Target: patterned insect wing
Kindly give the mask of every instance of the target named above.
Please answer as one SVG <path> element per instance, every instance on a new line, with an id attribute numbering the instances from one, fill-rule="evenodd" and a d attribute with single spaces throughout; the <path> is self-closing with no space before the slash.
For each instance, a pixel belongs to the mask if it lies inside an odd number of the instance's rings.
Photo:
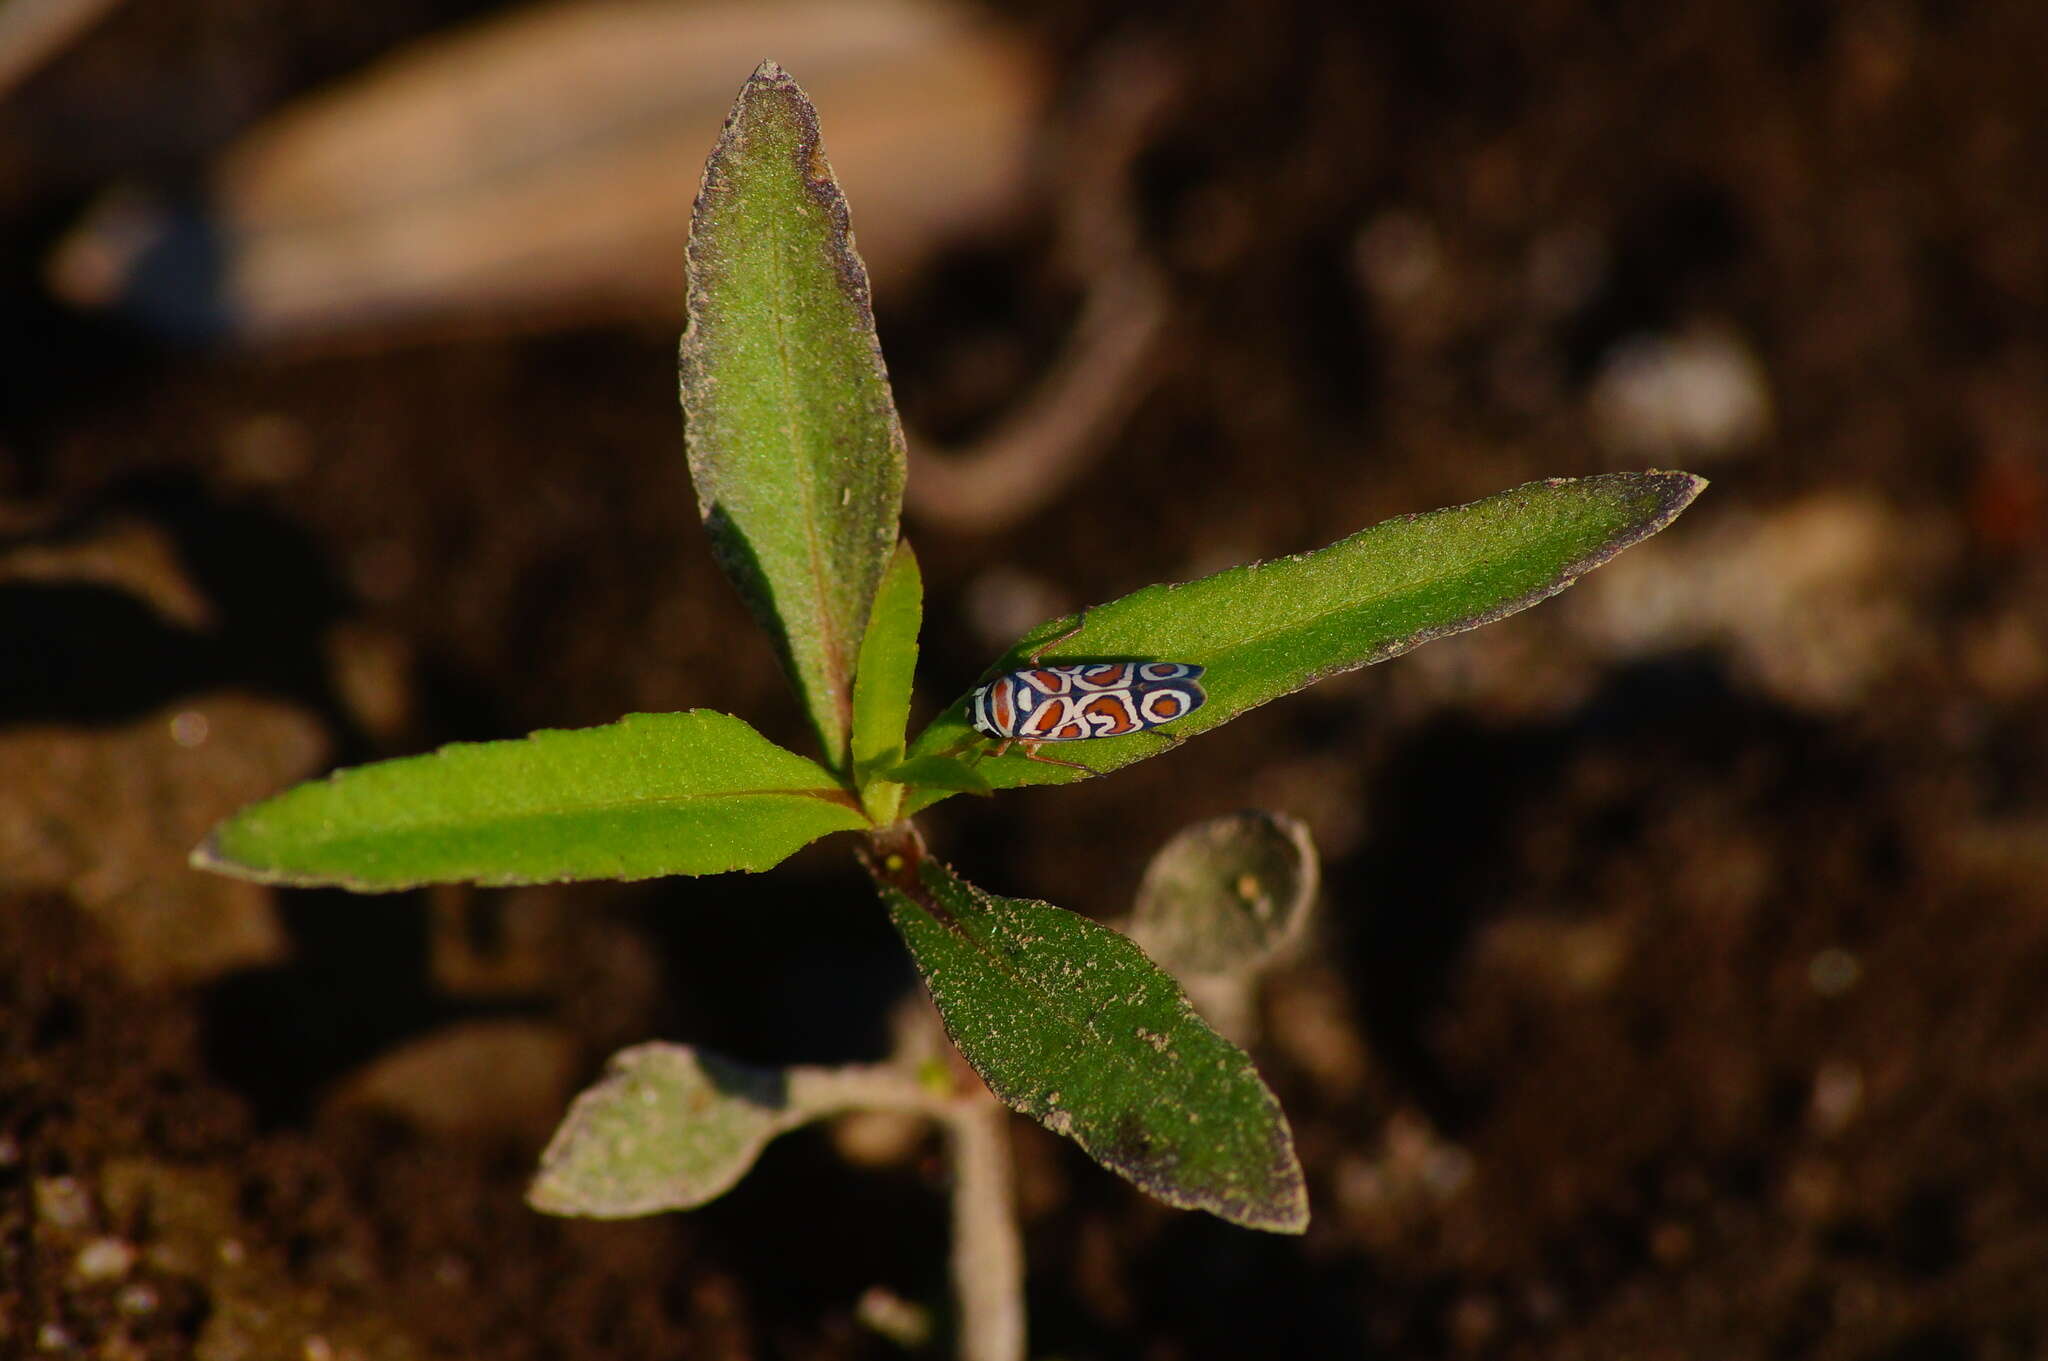
<path id="1" fill-rule="evenodd" d="M 1017 736 L 1020 721 L 1028 712 L 1037 697 L 1028 684 L 1022 684 L 1017 674 L 1009 674 L 979 687 L 972 693 L 968 707 L 970 724 L 975 730 L 987 736 L 998 738 L 1011 738 Z"/>
<path id="2" fill-rule="evenodd" d="M 1183 663 L 1148 663 L 1137 666 L 1138 678 L 1133 685 L 1131 692 L 1141 726 L 1148 729 L 1185 717 L 1206 702 L 1206 692 L 1199 683 L 1204 667 Z"/>
<path id="3" fill-rule="evenodd" d="M 1036 666 L 1009 673 L 974 690 L 968 705 L 970 725 L 985 736 L 1034 744 L 1120 736 L 1161 726 L 1186 716 L 1207 701 L 1199 680 L 1205 669 L 1195 664 L 1162 662 L 1118 662 Z"/>
<path id="4" fill-rule="evenodd" d="M 1081 696 L 1075 703 L 1081 718 L 1088 728 L 1088 737 L 1102 737 L 1119 736 L 1138 731 L 1144 727 L 1133 691 L 1127 687 L 1102 690 Z"/>

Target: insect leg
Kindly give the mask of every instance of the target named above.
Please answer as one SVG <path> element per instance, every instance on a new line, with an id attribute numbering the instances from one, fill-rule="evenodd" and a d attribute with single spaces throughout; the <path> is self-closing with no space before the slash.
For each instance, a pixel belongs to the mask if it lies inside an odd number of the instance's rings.
<path id="1" fill-rule="evenodd" d="M 1042 763 L 1062 766 L 1082 771 L 1093 776 L 1096 772 L 1091 768 L 1080 763 L 1039 755 L 1039 743 L 1027 740 L 1022 743 L 1023 753 L 1028 759 Z"/>
<path id="2" fill-rule="evenodd" d="M 1086 617 L 1092 606 L 1085 606 L 1080 609 L 1072 626 L 1040 644 L 1026 656 L 1033 667 L 1040 665 L 1043 653 L 1059 643 L 1063 642 L 1079 633 L 1085 625 Z M 1061 761 L 1060 764 L 1072 764 Z"/>

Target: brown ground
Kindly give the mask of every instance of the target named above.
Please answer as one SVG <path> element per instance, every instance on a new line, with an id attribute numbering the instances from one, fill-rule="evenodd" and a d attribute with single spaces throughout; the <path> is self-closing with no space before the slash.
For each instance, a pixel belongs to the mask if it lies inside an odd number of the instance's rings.
<path id="1" fill-rule="evenodd" d="M 1535 613 L 1271 707 L 1188 749 L 1087 788 L 946 805 L 929 822 L 944 851 L 979 882 L 1110 917 L 1176 826 L 1253 802 L 1306 817 L 1329 855 L 1325 949 L 1271 989 L 1262 1062 L 1295 1123 L 1317 1212 L 1305 1239 L 1270 1239 L 1151 1204 L 1036 1128 L 1019 1131 L 1037 1354 L 1089 1357 L 1401 1356 L 1997 1359 L 2048 1355 L 2048 88 L 2048 22 L 2033 3 L 1647 6 L 1254 3 L 1099 7 L 1021 6 L 1066 81 L 1049 118 L 1083 107 L 1100 59 L 1144 44 L 1181 82 L 1134 162 L 1143 250 L 1171 282 L 1171 322 L 1137 410 L 1083 484 L 995 535 L 911 523 L 930 585 L 926 700 L 959 692 L 995 648 L 974 621 L 1023 592 L 1058 610 L 1542 476 L 1680 462 L 1716 483 L 1676 528 Z M 734 710 L 795 742 L 796 712 L 695 526 L 671 403 L 672 326 L 630 325 L 282 354 L 186 348 L 47 299 L 39 264 L 97 187 L 198 166 L 250 119 L 477 4 L 131 4 L 0 104 L 0 1353 L 512 1358 L 894 1355 L 853 1317 L 864 1290 L 942 1301 L 946 1220 L 932 1148 L 858 1167 L 825 1132 L 785 1139 L 735 1193 L 700 1214 L 618 1226 L 545 1220 L 519 1198 L 548 1123 L 612 1048 L 659 1034 L 767 1063 L 874 1057 L 908 968 L 846 857 L 829 845 L 761 878 L 381 899 L 250 890 L 187 874 L 179 858 L 214 816 L 332 762 L 698 704 Z M 965 439 L 1047 360 L 1076 303 L 1040 212 L 884 296 L 882 335 L 912 424 Z M 1772 429 L 1738 448 L 1600 452 L 1590 392 L 1617 342 L 1704 328 L 1735 336 L 1769 377 Z"/>

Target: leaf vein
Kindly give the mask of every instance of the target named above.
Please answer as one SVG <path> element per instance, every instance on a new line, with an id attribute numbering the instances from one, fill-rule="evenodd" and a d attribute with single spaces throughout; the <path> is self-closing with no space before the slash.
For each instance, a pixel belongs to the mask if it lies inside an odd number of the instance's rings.
<path id="1" fill-rule="evenodd" d="M 840 718 L 841 728 L 851 732 L 850 697 L 844 692 L 846 643 L 839 633 L 837 618 L 829 603 L 827 575 L 818 538 L 815 468 L 808 457 L 797 428 L 797 383 L 787 335 L 787 292 L 784 256 L 788 237 L 780 229 L 770 254 L 775 304 L 770 310 L 774 330 L 776 355 L 782 378 L 784 429 L 803 502 L 802 514 L 813 595 L 811 606 L 817 618 L 826 671 L 827 701 Z M 827 752 L 828 760 L 837 763 L 846 753 Z M 779 216 L 775 219 L 779 228 L 784 220 Z"/>

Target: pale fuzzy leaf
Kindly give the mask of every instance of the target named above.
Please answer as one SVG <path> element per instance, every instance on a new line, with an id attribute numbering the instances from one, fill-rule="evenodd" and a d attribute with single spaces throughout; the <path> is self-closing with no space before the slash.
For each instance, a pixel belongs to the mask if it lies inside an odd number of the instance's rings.
<path id="1" fill-rule="evenodd" d="M 744 84 L 705 170 L 688 248 L 688 324 L 680 347 L 680 380 L 688 453 L 699 505 L 722 565 L 777 643 L 832 769 L 848 768 L 856 655 L 878 585 L 896 542 L 904 476 L 904 442 L 874 330 L 867 275 L 853 244 L 846 205 L 825 156 L 816 112 L 789 74 L 767 61 Z"/>
<path id="2" fill-rule="evenodd" d="M 1250 810 L 1212 819 L 1180 831 L 1149 863 L 1138 893 L 1130 932 L 1151 957 L 1178 976 L 1252 976 L 1301 935 L 1319 884 L 1319 859 L 1305 824 L 1286 815 Z"/>
<path id="3" fill-rule="evenodd" d="M 739 1182 L 771 1138 L 809 1117 L 790 1103 L 783 1073 L 744 1065 L 683 1045 L 647 1042 L 614 1055 L 602 1080 L 578 1096 L 542 1156 L 540 1170 L 527 1195 L 528 1203 L 544 1213 L 597 1218 L 620 1218 L 694 1207 L 714 1199 Z"/>

